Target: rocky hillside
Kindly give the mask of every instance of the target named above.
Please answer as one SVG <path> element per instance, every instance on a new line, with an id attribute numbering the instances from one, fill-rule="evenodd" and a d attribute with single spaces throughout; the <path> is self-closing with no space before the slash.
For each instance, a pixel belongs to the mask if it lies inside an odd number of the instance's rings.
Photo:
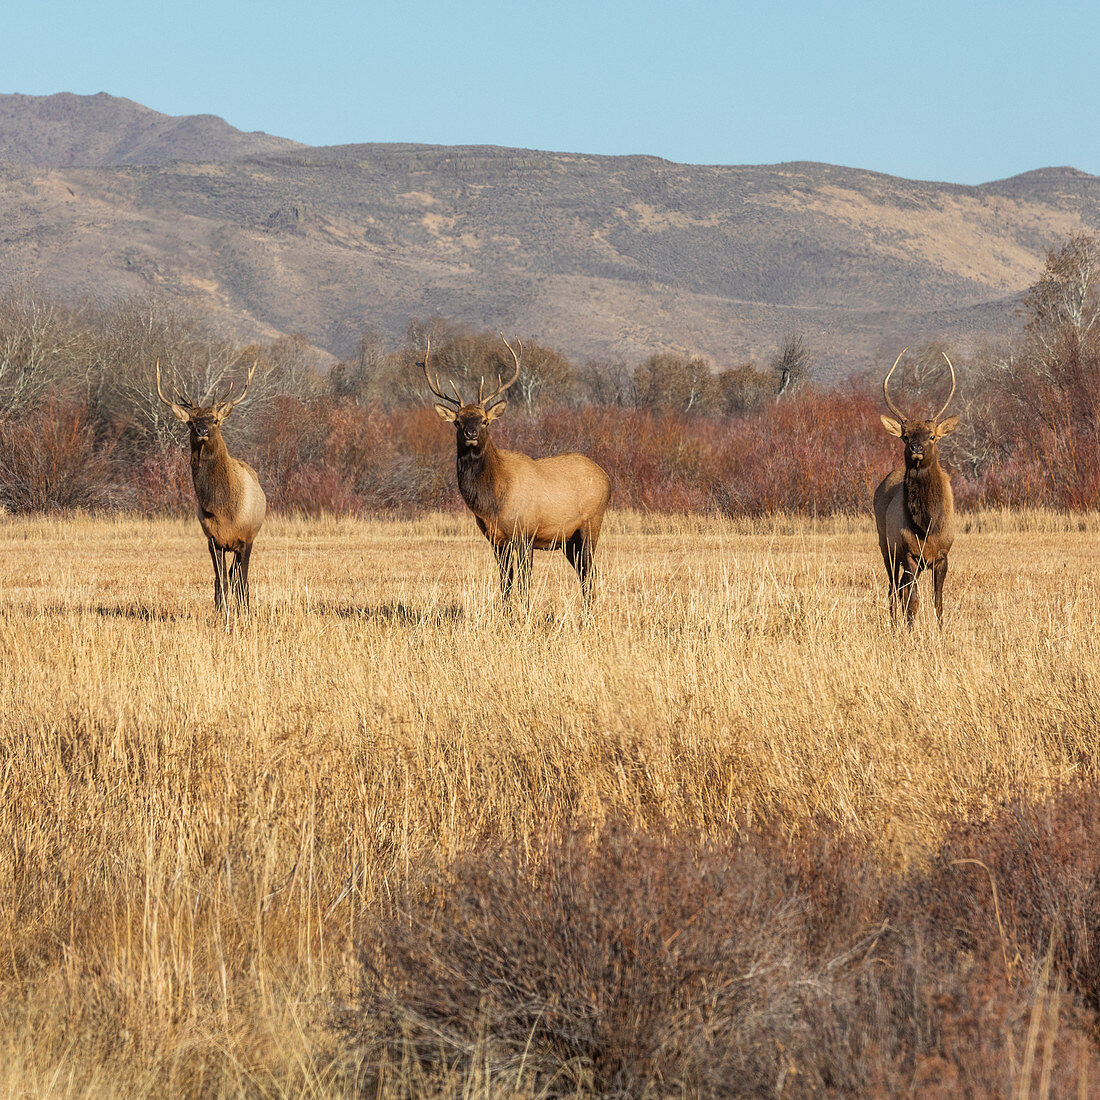
<path id="1" fill-rule="evenodd" d="M 962 350 L 1013 325 L 1018 294 L 1037 277 L 1046 250 L 1073 232 L 1100 232 L 1100 179 L 1067 168 L 1047 169 L 977 187 L 911 181 L 865 171 L 808 163 L 739 167 L 681 165 L 646 157 L 616 158 L 496 148 L 371 145 L 313 148 L 236 130 L 212 118 L 171 119 L 110 96 L 8 97 L 0 103 L 0 284 L 30 279 L 64 294 L 119 295 L 153 290 L 203 304 L 241 337 L 300 331 L 319 346 L 340 355 L 367 326 L 399 339 L 410 319 L 435 314 L 536 337 L 577 357 L 620 356 L 633 360 L 660 349 L 705 354 L 718 366 L 769 355 L 786 332 L 803 331 L 824 374 L 836 376 L 895 354 L 903 344 L 944 337 Z"/>

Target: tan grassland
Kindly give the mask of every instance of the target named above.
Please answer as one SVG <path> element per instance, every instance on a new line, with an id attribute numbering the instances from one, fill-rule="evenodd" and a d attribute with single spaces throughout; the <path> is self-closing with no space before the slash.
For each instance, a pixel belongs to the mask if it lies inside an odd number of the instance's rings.
<path id="1" fill-rule="evenodd" d="M 601 590 L 595 622 L 584 622 L 575 578 L 560 555 L 537 555 L 531 615 L 501 614 L 490 553 L 465 514 L 414 521 L 270 520 L 253 555 L 251 621 L 218 621 L 212 607 L 212 569 L 196 523 L 95 518 L 3 520 L 0 543 L 0 1093 L 11 1096 L 339 1095 L 347 1086 L 350 1059 L 330 1031 L 333 1010 L 353 1000 L 356 969 L 348 938 L 358 916 L 424 865 L 503 837 L 532 842 L 565 823 L 617 815 L 723 833 L 777 817 L 793 832 L 813 813 L 833 820 L 901 863 L 922 858 L 951 815 L 980 818 L 1013 794 L 1049 790 L 1094 766 L 1100 699 L 1100 517 L 1002 513 L 963 517 L 946 590 L 946 628 L 936 630 L 927 598 L 914 634 L 891 627 L 871 518 L 730 520 L 612 514 L 600 548 Z M 454 1095 L 490 1095 L 489 1082 L 464 1082 Z"/>

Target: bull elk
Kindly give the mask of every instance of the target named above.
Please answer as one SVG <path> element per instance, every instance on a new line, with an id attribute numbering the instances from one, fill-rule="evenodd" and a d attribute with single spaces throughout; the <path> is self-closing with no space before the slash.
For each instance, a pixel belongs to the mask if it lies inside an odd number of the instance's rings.
<path id="1" fill-rule="evenodd" d="M 573 453 L 535 459 L 521 453 L 498 449 L 490 438 L 489 425 L 503 414 L 507 406 L 503 394 L 519 379 L 522 342 L 518 354 L 501 334 L 516 366 L 507 382 L 498 375 L 496 390 L 485 396 L 481 381 L 476 401 L 465 403 L 452 380 L 453 397 L 444 393 L 429 371 L 430 341 L 422 365 L 430 390 L 440 402 L 433 405 L 439 416 L 455 425 L 457 449 L 457 481 L 462 498 L 473 513 L 479 529 L 491 545 L 499 567 L 502 594 L 507 599 L 515 587 L 525 604 L 528 598 L 533 550 L 561 549 L 579 576 L 585 605 L 590 606 L 593 593 L 593 559 L 610 493 L 610 480 L 602 468 L 583 455 Z"/>
<path id="2" fill-rule="evenodd" d="M 157 391 L 161 400 L 169 406 L 176 418 L 189 426 L 191 453 L 191 470 L 201 526 L 206 535 L 215 573 L 214 601 L 217 609 L 228 613 L 228 595 L 231 587 L 236 605 L 246 612 L 249 606 L 248 572 L 253 543 L 266 515 L 266 500 L 255 470 L 248 464 L 229 455 L 219 426 L 247 393 L 256 369 L 255 362 L 249 372 L 244 390 L 239 398 L 231 399 L 232 384 L 221 399 L 210 405 L 197 406 L 174 389 L 175 401 L 171 401 L 162 394 L 159 359 L 156 368 Z M 233 553 L 233 562 L 227 569 L 226 556 Z"/>
<path id="3" fill-rule="evenodd" d="M 889 396 L 888 382 L 907 348 L 902 351 L 883 381 L 885 403 L 894 416 L 881 416 L 886 432 L 903 440 L 905 465 L 890 472 L 874 490 L 873 505 L 880 545 L 889 580 L 892 615 L 896 617 L 898 603 L 903 605 L 910 628 L 920 606 L 916 580 L 924 569 L 932 569 L 935 613 L 942 624 L 942 595 L 955 528 L 952 490 L 949 476 L 938 463 L 938 441 L 957 428 L 958 415 L 940 421 L 955 392 L 956 378 L 950 359 L 943 353 L 951 373 L 952 389 L 940 411 L 929 420 L 910 419 L 900 412 Z"/>

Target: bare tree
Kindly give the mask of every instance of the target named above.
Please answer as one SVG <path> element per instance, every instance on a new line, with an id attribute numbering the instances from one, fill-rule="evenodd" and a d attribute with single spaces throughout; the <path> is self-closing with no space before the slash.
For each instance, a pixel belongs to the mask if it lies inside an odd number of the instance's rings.
<path id="1" fill-rule="evenodd" d="M 580 373 L 580 387 L 585 399 L 592 404 L 624 407 L 634 405 L 635 397 L 631 369 L 623 358 L 590 360 L 585 364 Z"/>
<path id="2" fill-rule="evenodd" d="M 20 412 L 38 403 L 48 391 L 72 387 L 74 380 L 74 365 L 81 355 L 86 327 L 78 309 L 60 304 L 35 289 L 19 288 L 9 291 L 0 301 L 0 413 Z"/>
<path id="3" fill-rule="evenodd" d="M 573 396 L 578 384 L 578 375 L 575 367 L 565 356 L 553 349 L 536 343 L 526 343 L 523 349 L 523 368 L 515 389 L 529 414 L 539 403 L 563 404 Z"/>
<path id="4" fill-rule="evenodd" d="M 1026 319 L 1020 342 L 1004 353 L 990 375 L 1015 406 L 1057 433 L 1072 427 L 1092 430 L 1100 419 L 1100 242 L 1091 236 L 1077 235 L 1058 248 L 1049 250 L 1041 277 L 1025 292 L 1020 309 Z"/>
<path id="5" fill-rule="evenodd" d="M 1063 352 L 1066 338 L 1069 334 L 1080 340 L 1086 339 L 1100 325 L 1100 243 L 1093 237 L 1083 234 L 1072 237 L 1059 249 L 1048 250 L 1044 269 L 1038 281 L 1029 288 L 1022 301 L 1022 308 L 1027 318 L 1025 332 L 1035 346 L 1046 356 L 1055 359 Z"/>
<path id="6" fill-rule="evenodd" d="M 79 365 L 81 380 L 93 417 L 101 429 L 119 428 L 126 442 L 137 446 L 174 437 L 175 422 L 166 412 L 149 385 L 151 365 L 159 360 L 192 393 L 205 396 L 224 384 L 238 365 L 239 353 L 213 330 L 208 314 L 150 295 L 125 299 L 105 309 L 96 308 L 90 320 Z"/>
<path id="7" fill-rule="evenodd" d="M 278 337 L 269 345 L 252 345 L 241 350 L 238 355 L 239 362 L 243 364 L 259 360 L 262 376 L 256 392 L 258 397 L 272 397 L 278 395 L 290 395 L 305 401 L 317 396 L 322 388 L 321 355 L 302 333 L 295 333 Z"/>
<path id="8" fill-rule="evenodd" d="M 681 412 L 707 413 L 714 410 L 716 395 L 716 382 L 709 363 L 701 357 L 688 358 L 668 353 L 658 353 L 651 356 L 636 368 L 633 375 L 633 384 L 636 405 L 640 407 L 659 408 L 671 408 Z"/>
<path id="9" fill-rule="evenodd" d="M 478 332 L 466 326 L 435 317 L 425 321 L 413 321 L 408 328 L 405 350 L 399 359 L 401 376 L 406 387 L 415 375 L 430 340 L 433 361 L 464 390 L 487 386 L 510 372 L 512 364 L 496 333 Z M 565 403 L 572 399 L 578 387 L 578 374 L 572 363 L 557 350 L 535 343 L 524 342 L 523 372 L 513 392 L 528 413 L 541 403 Z"/>
<path id="10" fill-rule="evenodd" d="M 367 329 L 359 338 L 353 353 L 337 362 L 327 374 L 328 389 L 333 397 L 351 399 L 357 404 L 374 405 L 393 390 L 389 387 L 380 387 L 379 383 L 383 375 L 386 353 L 381 335 L 375 329 Z"/>
<path id="11" fill-rule="evenodd" d="M 776 399 L 796 388 L 808 378 L 811 356 L 802 334 L 789 334 L 784 340 L 779 351 L 770 362 L 770 368 L 775 376 L 777 389 Z"/>

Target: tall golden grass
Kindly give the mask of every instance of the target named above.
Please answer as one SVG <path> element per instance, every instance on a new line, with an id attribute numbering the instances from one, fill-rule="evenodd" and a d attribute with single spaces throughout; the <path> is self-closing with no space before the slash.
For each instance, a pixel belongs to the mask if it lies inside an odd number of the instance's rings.
<path id="1" fill-rule="evenodd" d="M 594 621 L 585 621 L 575 576 L 560 555 L 537 555 L 530 613 L 501 613 L 491 555 L 466 515 L 412 521 L 272 520 L 256 544 L 251 619 L 218 619 L 212 605 L 212 568 L 195 522 L 95 518 L 6 520 L 0 528 L 0 899 L 0 1089 L 13 1096 L 332 1095 L 350 1087 L 349 1065 L 330 1029 L 333 1013 L 355 995 L 353 935 L 358 918 L 416 875 L 417 868 L 503 839 L 534 847 L 554 829 L 611 818 L 676 825 L 716 836 L 777 819 L 793 834 L 812 817 L 830 819 L 900 865 L 922 858 L 950 818 L 983 818 L 1010 796 L 1049 791 L 1093 767 L 1100 714 L 1100 517 L 1033 512 L 964 516 L 946 587 L 943 631 L 926 606 L 913 633 L 890 625 L 883 570 L 869 518 L 739 520 L 612 514 L 599 550 L 600 594 Z M 465 1081 L 467 1095 L 489 1094 L 487 1082 Z"/>

